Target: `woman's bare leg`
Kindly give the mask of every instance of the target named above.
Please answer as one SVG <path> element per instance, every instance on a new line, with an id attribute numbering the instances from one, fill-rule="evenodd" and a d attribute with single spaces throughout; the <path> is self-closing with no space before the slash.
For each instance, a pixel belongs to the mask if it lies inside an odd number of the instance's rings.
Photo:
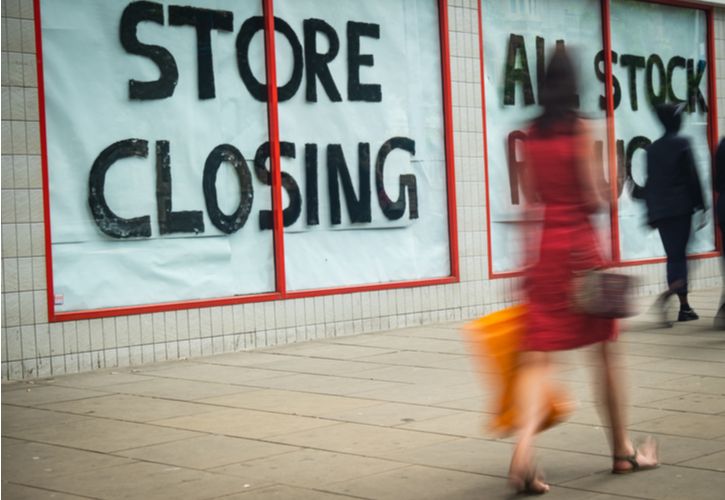
<path id="1" fill-rule="evenodd" d="M 617 348 L 615 344 L 608 342 L 602 342 L 598 347 L 599 366 L 606 414 L 610 428 L 610 436 L 613 457 L 626 457 L 631 456 L 636 452 L 627 431 L 625 388 L 621 375 L 622 370 L 619 366 Z M 657 465 L 656 446 L 653 442 L 638 449 L 636 459 L 640 467 L 649 467 Z M 626 460 L 619 460 L 615 458 L 614 468 L 621 470 L 634 466 Z"/>
<path id="2" fill-rule="evenodd" d="M 541 478 L 537 477 L 533 461 L 533 447 L 534 437 L 540 428 L 545 416 L 545 396 L 548 386 L 548 379 L 551 370 L 549 355 L 544 352 L 532 352 L 521 352 L 519 375 L 517 383 L 517 406 L 520 412 L 519 432 L 518 440 L 513 453 L 509 475 L 511 484 L 518 490 L 526 490 L 531 493 L 546 493 L 550 488 Z"/>
<path id="3" fill-rule="evenodd" d="M 633 454 L 633 448 L 626 429 L 626 412 L 625 407 L 626 403 L 623 388 L 623 381 L 621 375 L 621 366 L 618 366 L 618 354 L 615 346 L 608 342 L 602 342 L 598 347 L 600 377 L 602 385 L 604 407 L 606 411 L 606 415 L 610 429 L 611 445 L 614 456 Z"/>

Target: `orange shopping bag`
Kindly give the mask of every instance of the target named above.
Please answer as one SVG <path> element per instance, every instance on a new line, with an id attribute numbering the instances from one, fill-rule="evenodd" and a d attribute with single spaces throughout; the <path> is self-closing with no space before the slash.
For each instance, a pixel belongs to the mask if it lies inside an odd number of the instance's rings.
<path id="1" fill-rule="evenodd" d="M 484 372 L 491 372 L 491 377 L 496 395 L 494 399 L 494 416 L 490 424 L 491 430 L 498 434 L 507 435 L 515 432 L 518 418 L 516 404 L 516 388 L 518 369 L 518 359 L 520 340 L 525 331 L 525 321 L 527 310 L 526 305 L 515 305 L 482 317 L 465 325 L 464 330 L 474 355 L 483 365 Z M 540 431 L 563 421 L 571 411 L 572 403 L 563 391 L 550 388 L 546 398 L 548 412 Z"/>

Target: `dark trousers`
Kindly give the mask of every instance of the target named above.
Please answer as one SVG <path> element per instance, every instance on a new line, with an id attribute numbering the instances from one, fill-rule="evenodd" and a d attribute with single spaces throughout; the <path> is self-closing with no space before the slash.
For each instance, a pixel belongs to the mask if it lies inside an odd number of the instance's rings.
<path id="1" fill-rule="evenodd" d="M 667 257 L 667 281 L 673 291 L 679 294 L 687 293 L 687 256 L 686 252 L 691 228 L 691 214 L 663 219 L 657 222 L 657 226 Z M 672 288 L 673 284 L 677 284 L 676 288 Z"/>
<path id="2" fill-rule="evenodd" d="M 721 238 L 721 242 L 725 245 L 725 194 L 720 194 L 718 197 L 716 207 L 716 211 L 718 219 L 718 223 L 720 231 Z M 725 250 L 722 255 L 725 259 Z"/>

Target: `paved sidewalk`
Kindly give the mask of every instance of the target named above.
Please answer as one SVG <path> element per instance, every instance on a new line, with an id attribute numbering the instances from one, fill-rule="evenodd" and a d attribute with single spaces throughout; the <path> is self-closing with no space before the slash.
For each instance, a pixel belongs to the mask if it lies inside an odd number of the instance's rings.
<path id="1" fill-rule="evenodd" d="M 460 334 L 459 324 L 444 324 L 298 344 L 263 350 L 23 383 L 7 383 L 2 386 L 2 499 L 176 499 L 426 499 L 495 499 L 511 497 L 505 482 L 512 441 L 495 439 L 484 433 L 486 394 Z M 547 498 L 584 499 L 723 499 L 725 490 L 725 333 L 711 330 L 719 289 L 691 294 L 702 320 L 657 330 L 646 314 L 629 321 L 620 341 L 629 378 L 631 427 L 635 436 L 654 434 L 660 442 L 663 465 L 659 469 L 625 476 L 611 476 L 608 445 L 595 406 L 588 367 L 592 358 L 582 351 L 563 356 L 558 377 L 566 383 L 580 406 L 567 422 L 543 434 L 538 442 L 540 461 L 553 487 Z"/>

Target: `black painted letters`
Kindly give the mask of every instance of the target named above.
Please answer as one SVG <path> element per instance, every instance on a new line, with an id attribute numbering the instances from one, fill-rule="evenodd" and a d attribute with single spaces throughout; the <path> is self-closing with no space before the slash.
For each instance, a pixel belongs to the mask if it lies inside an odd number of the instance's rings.
<path id="1" fill-rule="evenodd" d="M 106 203 L 105 194 L 105 178 L 108 170 L 115 162 L 121 159 L 135 156 L 144 158 L 148 157 L 148 142 L 140 139 L 127 139 L 113 144 L 104 149 L 93 163 L 89 178 L 89 193 L 88 202 L 98 228 L 104 233 L 114 238 L 125 239 L 123 238 L 149 237 L 151 234 L 150 217 L 146 215 L 129 219 L 121 218 L 112 211 Z"/>
<path id="2" fill-rule="evenodd" d="M 391 220 L 396 220 L 402 217 L 405 212 L 406 206 L 406 190 L 407 190 L 410 206 L 409 219 L 418 219 L 418 202 L 416 178 L 414 174 L 405 174 L 400 176 L 399 181 L 399 193 L 398 198 L 394 203 L 389 197 L 384 187 L 384 166 L 388 155 L 395 149 L 401 149 L 415 156 L 415 143 L 412 139 L 405 137 L 394 137 L 385 142 L 378 152 L 375 167 L 375 180 L 379 203 L 384 215 Z"/>
<path id="3" fill-rule="evenodd" d="M 509 39 L 505 69 L 504 92 L 504 105 L 515 105 L 516 82 L 520 82 L 522 86 L 524 101 L 526 106 L 535 104 L 525 45 L 523 35 L 511 34 Z M 516 62 L 518 58 L 521 62 L 518 68 Z"/>
<path id="4" fill-rule="evenodd" d="M 327 146 L 328 191 L 330 202 L 331 224 L 341 224 L 341 212 L 338 176 L 342 185 L 348 213 L 351 223 L 371 221 L 370 186 L 370 152 L 368 143 L 358 143 L 359 181 L 359 196 L 356 196 L 348 168 L 344 158 L 341 145 L 337 144 L 331 144 Z"/>
<path id="5" fill-rule="evenodd" d="M 163 7 L 160 3 L 145 1 L 131 2 L 124 10 L 120 22 L 120 41 L 125 50 L 129 53 L 146 57 L 152 60 L 159 68 L 161 74 L 158 80 L 150 82 L 141 82 L 133 79 L 129 80 L 129 98 L 140 100 L 160 99 L 172 96 L 178 80 L 178 71 L 175 60 L 168 50 L 160 46 L 143 44 L 137 39 L 137 24 L 143 21 L 148 21 L 163 25 L 164 20 Z"/>
<path id="6" fill-rule="evenodd" d="M 382 102 L 382 96 L 381 85 L 377 84 L 365 84 L 360 82 L 360 66 L 373 66 L 374 62 L 373 55 L 360 53 L 360 37 L 368 37 L 376 39 L 380 39 L 380 26 L 376 24 L 362 23 L 350 21 L 347 25 L 348 61 L 348 100 L 353 101 Z"/>
<path id="7" fill-rule="evenodd" d="M 200 99 L 210 99 L 215 97 L 214 76 L 211 37 L 211 29 L 231 32 L 233 28 L 233 13 L 226 11 L 220 11 L 191 7 L 184 7 L 172 5 L 169 9 L 169 24 L 173 26 L 189 25 L 196 28 L 197 41 L 198 89 Z"/>
<path id="8" fill-rule="evenodd" d="M 231 234 L 243 227 L 251 210 L 254 195 L 251 180 L 251 174 L 245 159 L 239 150 L 228 144 L 223 144 L 216 147 L 209 155 L 205 163 L 203 178 L 203 190 L 208 213 L 213 225 L 226 234 Z M 240 191 L 240 202 L 238 208 L 230 215 L 223 214 L 219 207 L 216 188 L 216 177 L 222 162 L 230 162 L 238 175 Z"/>
<path id="9" fill-rule="evenodd" d="M 317 102 L 316 78 L 319 78 L 320 82 L 331 101 L 338 102 L 342 99 L 328 68 L 328 64 L 337 56 L 339 49 L 339 39 L 334 29 L 325 21 L 318 19 L 307 19 L 303 21 L 304 31 L 304 46 L 306 70 L 306 100 L 310 102 Z M 324 54 L 317 52 L 317 33 L 323 34 L 327 37 L 330 47 L 328 52 Z"/>

